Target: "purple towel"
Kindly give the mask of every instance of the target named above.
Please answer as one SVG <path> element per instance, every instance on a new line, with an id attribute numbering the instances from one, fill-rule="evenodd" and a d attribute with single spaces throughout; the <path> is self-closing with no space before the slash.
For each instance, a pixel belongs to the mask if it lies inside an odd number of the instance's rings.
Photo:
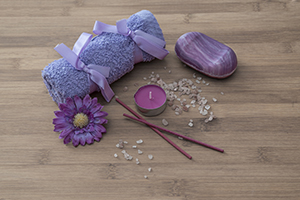
<path id="1" fill-rule="evenodd" d="M 137 62 L 143 62 L 152 61 L 155 57 L 145 52 L 138 47 L 131 37 L 119 33 L 107 32 L 103 32 L 94 37 L 80 55 L 80 60 L 86 65 L 93 64 L 110 68 L 109 75 L 106 79 L 109 85 L 114 82 L 132 70 Z M 62 58 L 54 61 L 44 68 L 42 75 L 44 82 L 51 96 L 56 103 L 65 103 L 65 98 L 76 96 L 83 97 L 87 94 L 100 90 L 90 79 L 88 73 L 82 70 L 75 69 L 65 58 Z M 139 30 L 156 37 L 163 41 L 164 39 L 162 31 L 156 19 L 152 13 L 146 10 L 143 10 L 131 16 L 127 20 L 127 27 L 133 32 Z"/>

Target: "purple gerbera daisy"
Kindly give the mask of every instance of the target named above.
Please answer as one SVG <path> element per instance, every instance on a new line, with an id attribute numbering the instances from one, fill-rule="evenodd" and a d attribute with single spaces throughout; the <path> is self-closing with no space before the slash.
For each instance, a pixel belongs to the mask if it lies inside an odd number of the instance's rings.
<path id="1" fill-rule="evenodd" d="M 80 142 L 80 144 L 85 146 L 85 143 L 92 144 L 94 140 L 99 141 L 102 137 L 102 133 L 106 133 L 106 129 L 101 125 L 108 122 L 108 120 L 103 118 L 109 114 L 106 112 L 100 110 L 104 107 L 97 103 L 97 98 L 90 99 L 92 98 L 88 95 L 86 95 L 83 100 L 77 96 L 73 98 L 67 98 L 65 104 L 62 103 L 58 105 L 60 110 L 60 111 L 54 111 L 56 118 L 53 119 L 53 124 L 55 125 L 54 132 L 61 132 L 59 138 L 62 139 L 64 138 L 64 144 L 68 144 L 71 140 L 74 146 L 78 146 Z"/>

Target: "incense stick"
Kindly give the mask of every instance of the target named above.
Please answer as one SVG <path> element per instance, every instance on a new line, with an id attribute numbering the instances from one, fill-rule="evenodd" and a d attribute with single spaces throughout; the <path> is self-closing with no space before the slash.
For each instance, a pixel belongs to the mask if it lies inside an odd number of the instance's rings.
<path id="1" fill-rule="evenodd" d="M 192 159 L 192 156 L 187 153 L 178 146 L 168 138 L 162 133 L 160 131 L 153 127 L 149 126 L 152 130 L 153 130 L 169 143 L 180 152 L 187 157 L 187 158 Z M 145 121 L 147 121 L 142 118 L 142 117 L 133 110 L 128 106 L 120 100 L 117 98 L 116 97 L 116 101 L 125 108 L 129 111 L 139 119 Z"/>
<path id="2" fill-rule="evenodd" d="M 224 150 L 213 146 L 202 142 L 188 137 L 177 133 L 156 125 L 150 123 L 144 120 L 139 119 L 129 115 L 125 114 L 122 115 L 124 116 L 134 120 L 138 121 L 147 125 L 161 130 L 177 136 L 190 141 L 201 145 L 206 147 L 223 153 L 224 151 Z"/>

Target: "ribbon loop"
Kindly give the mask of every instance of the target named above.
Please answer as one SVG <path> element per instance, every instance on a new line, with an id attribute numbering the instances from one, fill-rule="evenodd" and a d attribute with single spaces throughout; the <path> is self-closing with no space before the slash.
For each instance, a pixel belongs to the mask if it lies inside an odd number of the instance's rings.
<path id="1" fill-rule="evenodd" d="M 114 93 L 108 83 L 106 79 L 109 75 L 110 68 L 93 64 L 86 65 L 79 59 L 80 53 L 84 50 L 91 40 L 93 35 L 85 33 L 82 33 L 78 40 L 76 42 L 72 50 L 62 43 L 62 44 L 57 45 L 54 49 L 63 57 L 76 69 L 85 71 L 88 75 L 90 80 L 94 82 L 100 89 L 103 96 L 108 103 L 111 100 L 114 95 Z"/>
<path id="2" fill-rule="evenodd" d="M 109 32 L 122 34 L 122 35 L 131 37 L 132 39 L 139 48 L 149 54 L 161 60 L 169 54 L 169 52 L 164 48 L 166 44 L 166 42 L 165 41 L 158 38 L 143 31 L 139 30 L 134 31 L 130 30 L 127 26 L 127 19 L 123 19 L 116 22 L 116 26 L 108 25 L 101 22 L 97 21 L 95 23 L 93 32 L 98 35 L 102 33 L 103 32 Z"/>

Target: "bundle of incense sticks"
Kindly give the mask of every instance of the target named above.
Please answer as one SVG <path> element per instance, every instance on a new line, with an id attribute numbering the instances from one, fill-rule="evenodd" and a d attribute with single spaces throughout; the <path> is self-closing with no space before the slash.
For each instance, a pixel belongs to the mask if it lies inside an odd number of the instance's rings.
<path id="1" fill-rule="evenodd" d="M 177 136 L 189 141 L 199 144 L 206 147 L 223 153 L 224 151 L 224 150 L 213 146 L 202 142 L 191 138 L 180 134 L 169 130 L 164 128 L 148 122 L 144 119 L 127 105 L 117 98 L 116 97 L 116 101 L 129 111 L 134 115 L 138 118 L 136 118 L 127 114 L 123 114 L 124 116 L 129 118 L 147 125 L 163 138 L 175 148 L 180 152 L 187 157 L 187 158 L 192 159 L 192 157 L 173 142 L 162 133 L 158 130 L 161 130 Z"/>

